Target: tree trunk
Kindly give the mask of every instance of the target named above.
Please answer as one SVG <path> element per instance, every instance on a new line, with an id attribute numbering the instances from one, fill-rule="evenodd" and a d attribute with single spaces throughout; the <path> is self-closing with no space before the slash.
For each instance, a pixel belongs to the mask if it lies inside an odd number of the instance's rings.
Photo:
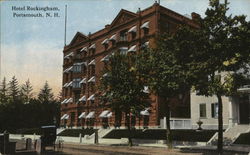
<path id="1" fill-rule="evenodd" d="M 217 95 L 218 101 L 218 137 L 217 148 L 218 154 L 223 154 L 223 110 L 222 99 L 221 95 Z"/>
<path id="2" fill-rule="evenodd" d="M 167 126 L 166 133 L 166 139 L 167 137 L 166 142 L 169 149 L 172 149 L 172 135 L 170 127 L 170 108 L 168 104 L 168 101 L 166 101 L 166 128 Z"/>
<path id="3" fill-rule="evenodd" d="M 127 124 L 128 130 L 128 144 L 131 148 L 133 146 L 131 134 L 131 125 L 130 116 L 130 112 L 126 113 L 126 116 L 125 116 Z"/>

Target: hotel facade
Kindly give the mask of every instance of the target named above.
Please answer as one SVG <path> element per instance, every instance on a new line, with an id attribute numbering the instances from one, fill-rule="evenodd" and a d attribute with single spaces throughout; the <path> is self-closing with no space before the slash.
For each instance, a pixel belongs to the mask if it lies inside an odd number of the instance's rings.
<path id="1" fill-rule="evenodd" d="M 68 45 L 64 47 L 63 54 L 63 81 L 62 85 L 63 91 L 63 99 L 61 105 L 61 125 L 75 127 L 102 127 L 125 126 L 125 114 L 116 114 L 109 108 L 107 104 L 102 103 L 98 98 L 100 94 L 98 87 L 100 83 L 100 79 L 103 75 L 103 69 L 109 60 L 109 55 L 114 52 L 134 52 L 146 47 L 155 47 L 155 44 L 157 36 L 165 32 L 174 33 L 180 24 L 184 24 L 194 28 L 198 28 L 196 20 L 200 16 L 194 12 L 189 16 L 181 15 L 155 3 L 150 7 L 143 10 L 139 9 L 136 13 L 125 10 L 122 9 L 111 23 L 107 25 L 102 29 L 92 34 L 85 35 L 79 32 L 77 32 L 72 40 Z M 141 111 L 139 116 L 131 116 L 131 125 L 137 127 L 150 127 L 154 128 L 164 127 L 164 115 L 165 111 L 164 104 L 161 99 L 157 96 L 150 94 L 151 107 Z M 175 125 L 175 121 L 184 128 L 188 128 L 191 126 L 190 117 L 190 93 L 188 93 L 183 96 L 182 102 L 173 98 L 174 105 L 171 109 L 171 122 L 173 127 Z"/>

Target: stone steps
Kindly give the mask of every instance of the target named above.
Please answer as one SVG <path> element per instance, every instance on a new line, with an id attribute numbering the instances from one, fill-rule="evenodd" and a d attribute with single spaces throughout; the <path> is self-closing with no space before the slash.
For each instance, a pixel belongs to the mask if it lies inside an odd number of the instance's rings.
<path id="1" fill-rule="evenodd" d="M 250 125 L 236 125 L 236 126 L 229 128 L 223 133 L 223 141 L 224 145 L 229 145 L 233 144 L 234 141 L 238 138 L 241 133 L 245 133 L 250 131 Z M 212 145 L 216 145 L 217 143 L 218 137 L 218 133 L 216 133 L 216 135 L 211 138 L 208 143 L 208 144 Z"/>

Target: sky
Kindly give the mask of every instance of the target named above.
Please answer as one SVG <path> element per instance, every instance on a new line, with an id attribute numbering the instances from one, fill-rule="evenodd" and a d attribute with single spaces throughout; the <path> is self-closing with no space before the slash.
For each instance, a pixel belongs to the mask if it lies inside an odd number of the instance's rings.
<path id="1" fill-rule="evenodd" d="M 67 5 L 67 29 L 66 45 L 70 42 L 74 36 L 78 31 L 86 34 L 95 32 L 101 29 L 106 25 L 111 23 L 122 8 L 136 13 L 139 7 L 142 10 L 154 4 L 155 0 L 69 0 L 65 1 L 61 0 L 45 0 L 27 1 L 29 0 L 9 1 L 0 1 L 1 13 L 1 25 L 0 34 L 1 38 L 0 43 L 1 60 L 0 65 L 0 81 L 5 77 L 9 82 L 14 75 L 18 80 L 19 84 L 23 84 L 28 78 L 33 86 L 33 90 L 37 94 L 47 80 L 55 95 L 57 95 L 61 89 L 62 85 L 62 67 L 63 59 L 64 35 L 65 5 Z M 193 11 L 199 14 L 203 17 L 208 5 L 208 0 L 161 0 L 160 3 L 163 6 L 181 14 L 186 14 L 190 15 Z M 244 14 L 248 16 L 246 20 L 250 20 L 250 0 L 227 0 L 230 2 L 229 9 L 230 7 L 229 14 L 238 15 Z M 51 11 L 38 10 L 34 11 L 27 10 L 27 7 L 53 7 L 58 9 Z M 20 17 L 20 14 L 40 14 L 44 17 Z M 20 8 L 25 7 L 25 10 L 15 10 L 19 7 Z M 52 16 L 45 16 L 49 14 Z"/>

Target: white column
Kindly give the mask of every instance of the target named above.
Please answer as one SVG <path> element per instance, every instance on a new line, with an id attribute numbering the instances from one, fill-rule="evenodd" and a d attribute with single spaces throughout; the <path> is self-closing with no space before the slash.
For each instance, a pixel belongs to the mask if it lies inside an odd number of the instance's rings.
<path id="1" fill-rule="evenodd" d="M 230 99 L 228 100 L 230 100 L 228 104 L 229 110 L 229 119 L 228 117 L 229 121 L 228 119 L 229 123 L 228 121 L 229 127 L 232 127 L 233 125 L 233 118 L 234 120 L 233 115 L 233 108 L 232 103 L 232 99 L 230 96 Z"/>

